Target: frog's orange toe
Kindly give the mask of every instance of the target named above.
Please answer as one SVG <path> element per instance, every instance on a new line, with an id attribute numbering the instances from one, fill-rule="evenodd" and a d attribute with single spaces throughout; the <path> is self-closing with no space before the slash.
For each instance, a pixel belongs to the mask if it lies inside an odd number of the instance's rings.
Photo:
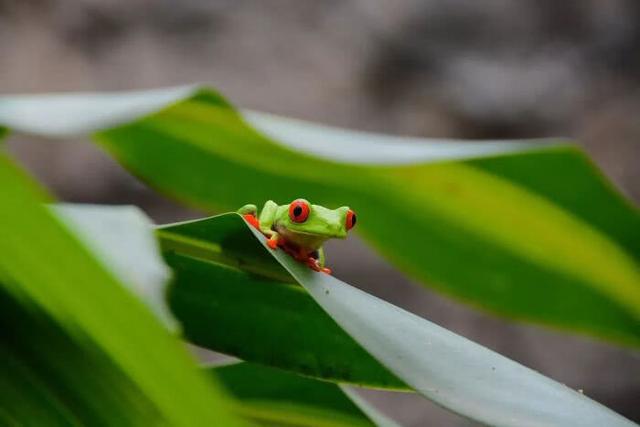
<path id="1" fill-rule="evenodd" d="M 306 261 L 306 264 L 313 270 L 318 272 L 322 272 L 330 275 L 333 271 L 329 268 L 325 267 L 321 267 L 316 259 L 312 257 L 308 257 Z"/>
<path id="2" fill-rule="evenodd" d="M 267 240 L 267 244 L 270 248 L 274 250 L 277 249 L 278 245 L 278 239 L 276 238 L 271 238 Z"/>
<path id="3" fill-rule="evenodd" d="M 251 214 L 246 214 L 242 216 L 244 217 L 244 219 L 248 222 L 255 228 L 259 230 L 260 230 L 259 220 L 257 219 L 255 215 Z"/>

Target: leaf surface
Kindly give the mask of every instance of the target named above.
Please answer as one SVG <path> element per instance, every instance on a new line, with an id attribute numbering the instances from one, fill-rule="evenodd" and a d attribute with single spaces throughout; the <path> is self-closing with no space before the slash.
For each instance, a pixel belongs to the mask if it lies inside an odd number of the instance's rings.
<path id="1" fill-rule="evenodd" d="M 174 314 L 179 319 L 185 337 L 195 344 L 249 361 L 277 367 L 324 379 L 378 388 L 402 389 L 407 390 L 407 386 L 372 357 L 331 319 L 290 275 L 258 243 L 237 214 L 226 214 L 209 221 L 192 221 L 160 227 L 157 231 L 166 260 L 174 272 L 174 280 L 169 289 L 169 303 Z"/>

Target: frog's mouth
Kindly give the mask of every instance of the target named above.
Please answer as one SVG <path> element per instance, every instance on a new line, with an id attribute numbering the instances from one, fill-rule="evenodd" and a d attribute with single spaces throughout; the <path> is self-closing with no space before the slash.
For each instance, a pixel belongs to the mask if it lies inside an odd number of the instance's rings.
<path id="1" fill-rule="evenodd" d="M 342 239 L 346 238 L 346 233 L 343 234 L 339 232 L 323 232 L 301 231 L 290 228 L 284 228 L 278 227 L 277 231 L 287 240 L 303 246 L 320 246 L 325 241 L 332 238 L 338 238 Z"/>
<path id="2" fill-rule="evenodd" d="M 290 228 L 280 233 L 284 235 L 289 233 L 307 237 L 320 237 L 325 239 L 334 238 L 346 238 L 346 232 L 343 233 L 339 231 L 333 232 L 319 232 L 301 231 L 294 229 Z"/>

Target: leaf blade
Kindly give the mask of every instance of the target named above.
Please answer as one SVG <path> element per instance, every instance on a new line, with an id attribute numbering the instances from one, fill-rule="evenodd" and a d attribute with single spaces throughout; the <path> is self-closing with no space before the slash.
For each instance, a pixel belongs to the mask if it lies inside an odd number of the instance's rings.
<path id="1" fill-rule="evenodd" d="M 0 277 L 2 304 L 3 323 L 12 327 L 3 328 L 3 345 L 17 355 L 18 360 L 29 360 L 40 377 L 50 382 L 60 396 L 72 396 L 71 408 L 85 408 L 81 412 L 83 423 L 112 425 L 131 417 L 124 425 L 137 422 L 157 424 L 191 425 L 203 420 L 213 423 L 219 421 L 231 426 L 242 425 L 228 410 L 226 397 L 200 375 L 184 350 L 114 278 L 46 207 L 40 204 L 39 190 L 4 155 L 0 155 L 0 178 L 3 207 L 0 213 Z M 42 350 L 33 338 L 38 337 L 61 352 Z M 81 382 L 103 399 L 95 399 L 80 386 Z M 174 394 L 179 391 L 184 400 L 177 404 Z M 84 374 L 76 378 L 73 368 Z"/>
<path id="2" fill-rule="evenodd" d="M 282 252 L 268 249 L 265 237 L 247 224 L 236 214 L 227 214 L 188 223 L 190 237 L 216 241 L 220 233 L 208 229 L 208 224 L 213 225 L 218 221 L 234 222 L 233 241 L 247 244 L 245 233 L 253 234 L 261 243 L 258 247 L 269 254 L 297 280 L 344 331 L 399 378 L 425 397 L 458 414 L 488 425 L 505 426 L 537 426 L 546 425 L 569 426 L 634 426 L 632 422 L 577 392 L 492 351 L 340 281 L 332 276 L 314 272 Z M 275 341 L 272 346 L 287 346 L 281 341 Z M 300 371 L 297 366 L 288 366 L 295 371 Z M 179 275 L 182 268 L 174 265 Z M 339 358 L 341 353 L 335 352 L 334 356 Z"/>
<path id="3" fill-rule="evenodd" d="M 381 365 L 339 328 L 331 318 L 325 314 L 293 279 L 260 247 L 255 245 L 255 240 L 237 214 L 217 216 L 217 221 L 206 222 L 198 221 L 162 226 L 158 233 L 167 263 L 174 269 L 174 279 L 168 295 L 169 304 L 175 316 L 180 320 L 185 337 L 198 345 L 235 356 L 245 360 L 281 368 L 320 378 L 372 387 L 407 390 L 407 386 Z M 218 246 L 227 256 L 212 259 L 209 253 L 193 252 L 182 246 L 166 245 L 167 236 L 181 234 L 191 238 L 188 242 L 200 240 Z M 271 269 L 257 269 L 250 266 L 271 263 Z M 268 277 L 260 276 L 256 272 L 269 271 Z"/>

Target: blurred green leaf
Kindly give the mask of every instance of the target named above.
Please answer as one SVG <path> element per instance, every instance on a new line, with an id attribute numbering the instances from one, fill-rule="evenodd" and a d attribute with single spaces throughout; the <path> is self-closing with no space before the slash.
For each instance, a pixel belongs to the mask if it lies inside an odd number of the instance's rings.
<path id="1" fill-rule="evenodd" d="M 153 186 L 188 203 L 208 209 L 234 209 L 246 203 L 260 204 L 270 198 L 282 204 L 300 196 L 328 206 L 349 204 L 359 215 L 358 231 L 398 267 L 431 286 L 473 304 L 506 315 L 582 332 L 633 345 L 640 345 L 640 214 L 620 196 L 576 147 L 544 141 L 475 143 L 411 138 L 406 139 L 334 129 L 256 113 L 239 114 L 213 90 L 186 87 L 140 93 L 0 98 L 0 122 L 17 130 L 53 136 L 62 136 L 99 131 L 94 137 L 126 167 Z M 139 119 L 170 104 L 168 108 Z"/>
<path id="2" fill-rule="evenodd" d="M 297 298 L 279 303 L 278 299 L 287 295 L 282 290 L 289 287 L 293 296 L 293 283 L 299 283 L 343 330 L 401 380 L 426 397 L 454 412 L 488 425 L 505 426 L 547 425 L 560 426 L 629 426 L 633 423 L 579 393 L 447 330 L 348 285 L 329 275 L 314 272 L 282 251 L 268 249 L 264 236 L 249 225 L 235 213 L 161 227 L 157 232 L 177 278 L 171 299 L 175 314 L 184 324 L 185 333 L 216 349 L 225 348 L 227 352 L 259 362 L 329 379 L 335 381 L 351 381 L 357 372 L 357 382 L 380 385 L 382 371 L 354 348 L 353 343 L 341 336 L 337 328 L 329 325 Z M 207 317 L 205 312 L 220 312 L 215 318 Z M 221 287 L 237 291 L 226 296 Z M 356 371 L 362 361 L 369 369 Z M 282 330 L 289 325 L 288 335 Z M 269 281 L 265 276 L 279 279 Z M 281 307 L 279 314 L 274 307 Z"/>
<path id="3" fill-rule="evenodd" d="M 133 206 L 116 206 L 81 204 L 57 204 L 50 207 L 54 214 L 69 226 L 75 234 L 104 266 L 117 275 L 120 282 L 127 286 L 147 304 L 169 329 L 175 330 L 177 325 L 166 305 L 166 285 L 170 277 L 170 270 L 162 258 L 157 240 L 150 231 L 151 221 L 141 210 Z"/>
<path id="4" fill-rule="evenodd" d="M 249 363 L 238 363 L 210 369 L 213 374 L 240 403 L 239 412 L 257 422 L 262 422 L 268 425 L 307 426 L 313 427 L 363 426 L 393 427 L 397 425 L 367 405 L 361 408 L 337 385 L 307 378 L 276 369 Z M 380 420 L 377 424 L 371 420 Z"/>
<path id="5" fill-rule="evenodd" d="M 0 381 L 0 420 L 7 425 L 185 425 L 245 425 L 231 415 L 230 400 L 200 373 L 181 344 L 157 323 L 151 315 L 44 205 L 42 192 L 4 155 L 0 155 L 0 324 L 0 361 L 6 372 Z"/>

